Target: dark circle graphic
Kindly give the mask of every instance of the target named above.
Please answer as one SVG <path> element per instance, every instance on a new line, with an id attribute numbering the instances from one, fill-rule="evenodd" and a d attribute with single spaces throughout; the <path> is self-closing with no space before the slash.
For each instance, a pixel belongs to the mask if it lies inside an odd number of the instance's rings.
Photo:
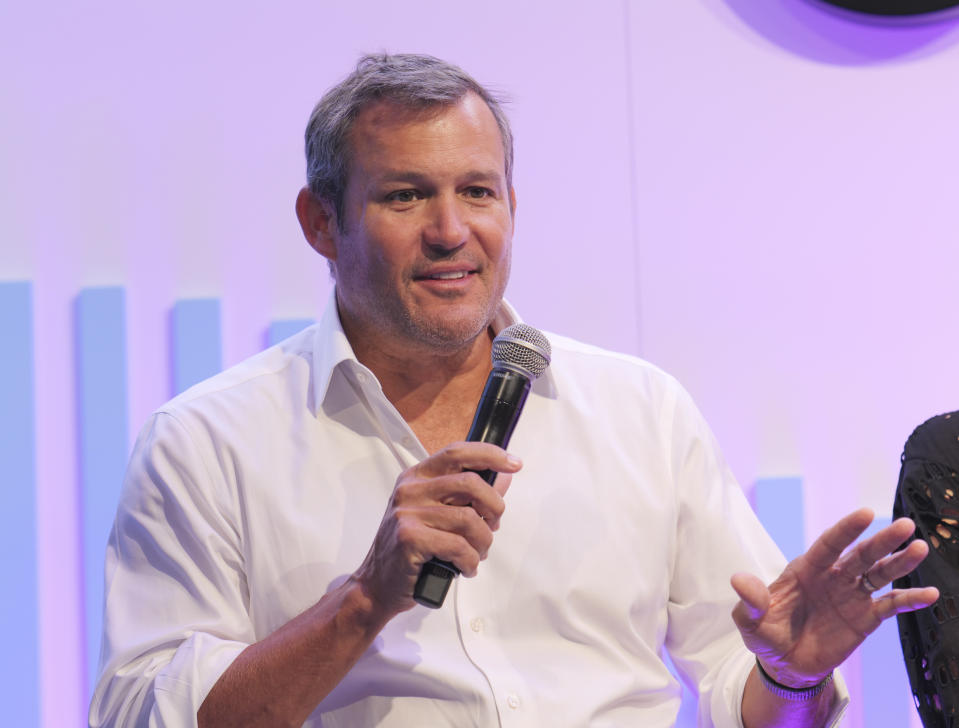
<path id="1" fill-rule="evenodd" d="M 939 11 L 949 8 L 959 6 L 959 0 L 824 0 L 829 4 L 850 10 L 874 15 L 897 16 L 912 16 Z"/>

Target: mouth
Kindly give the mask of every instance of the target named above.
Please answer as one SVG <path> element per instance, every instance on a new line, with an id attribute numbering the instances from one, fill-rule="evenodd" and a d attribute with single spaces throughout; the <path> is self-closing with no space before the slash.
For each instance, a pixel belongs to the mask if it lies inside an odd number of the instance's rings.
<path id="1" fill-rule="evenodd" d="M 468 276 L 470 272 L 464 271 L 452 271 L 450 272 L 429 274 L 423 277 L 429 280 L 456 280 L 464 278 Z"/>
<path id="2" fill-rule="evenodd" d="M 413 280 L 420 280 L 453 281 L 465 279 L 471 275 L 475 274 L 475 270 L 460 269 L 456 270 L 443 270 L 427 272 L 420 275 L 415 276 Z"/>

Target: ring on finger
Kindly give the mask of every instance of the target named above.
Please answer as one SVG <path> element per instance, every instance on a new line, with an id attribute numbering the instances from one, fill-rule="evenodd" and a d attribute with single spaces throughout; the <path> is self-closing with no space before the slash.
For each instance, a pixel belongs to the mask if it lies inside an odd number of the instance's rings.
<path id="1" fill-rule="evenodd" d="M 860 583 L 862 587 L 866 592 L 870 594 L 876 591 L 881 588 L 873 584 L 868 575 L 868 571 L 862 573 Z"/>

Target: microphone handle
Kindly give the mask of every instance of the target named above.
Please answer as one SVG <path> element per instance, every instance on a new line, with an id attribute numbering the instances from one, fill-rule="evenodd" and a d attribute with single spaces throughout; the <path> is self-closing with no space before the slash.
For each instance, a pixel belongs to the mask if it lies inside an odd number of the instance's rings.
<path id="1" fill-rule="evenodd" d="M 466 441 L 488 442 L 506 448 L 514 430 L 531 386 L 531 379 L 527 376 L 508 368 L 495 368 L 489 376 Z M 434 557 L 424 564 L 414 587 L 413 599 L 420 604 L 435 609 L 442 605 L 454 577 L 460 573 L 454 564 Z M 492 486 L 497 474 L 494 470 L 475 471 L 486 482 Z"/>

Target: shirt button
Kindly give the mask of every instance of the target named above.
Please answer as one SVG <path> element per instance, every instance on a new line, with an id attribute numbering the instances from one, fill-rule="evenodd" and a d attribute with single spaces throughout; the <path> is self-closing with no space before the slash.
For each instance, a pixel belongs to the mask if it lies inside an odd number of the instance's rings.
<path id="1" fill-rule="evenodd" d="M 401 441 L 403 446 L 407 448 L 412 448 L 414 444 L 413 438 L 406 436 Z"/>
<path id="2" fill-rule="evenodd" d="M 367 376 L 364 372 L 360 371 L 361 372 L 357 372 L 356 377 L 357 379 L 361 384 L 366 382 L 367 380 Z"/>
<path id="3" fill-rule="evenodd" d="M 484 628 L 484 622 L 482 618 L 477 618 L 472 619 L 470 623 L 470 627 L 474 633 L 478 633 L 482 632 Z"/>
<path id="4" fill-rule="evenodd" d="M 507 698 L 507 704 L 511 709 L 515 709 L 519 707 L 521 701 L 519 697 L 515 694 L 510 694 Z"/>

